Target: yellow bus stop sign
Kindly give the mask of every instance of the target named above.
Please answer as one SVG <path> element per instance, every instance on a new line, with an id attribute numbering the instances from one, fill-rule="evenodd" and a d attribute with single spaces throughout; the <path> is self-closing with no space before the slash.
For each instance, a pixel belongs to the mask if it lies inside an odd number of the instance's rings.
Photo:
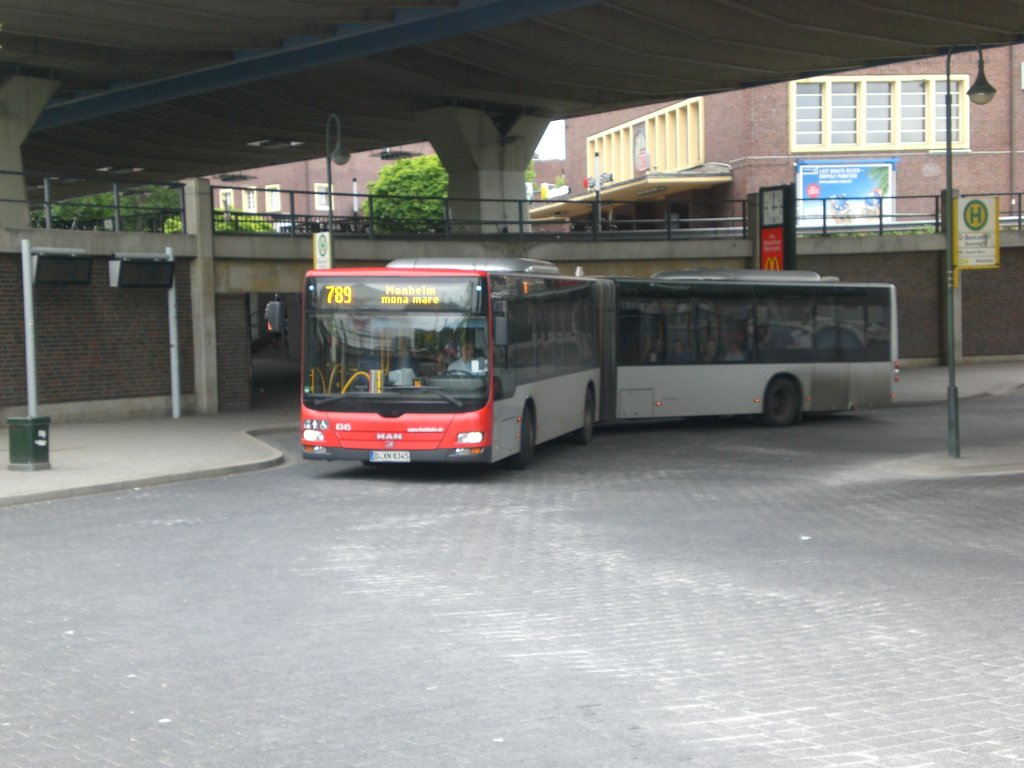
<path id="1" fill-rule="evenodd" d="M 326 232 L 315 232 L 313 238 L 313 260 L 315 269 L 329 269 L 333 267 L 333 245 L 330 233 Z"/>
<path id="2" fill-rule="evenodd" d="M 958 272 L 962 269 L 989 269 L 998 268 L 1000 264 L 999 225 L 999 198 L 994 196 L 959 198 L 954 200 L 955 209 L 953 238 L 954 286 L 958 281 Z"/>

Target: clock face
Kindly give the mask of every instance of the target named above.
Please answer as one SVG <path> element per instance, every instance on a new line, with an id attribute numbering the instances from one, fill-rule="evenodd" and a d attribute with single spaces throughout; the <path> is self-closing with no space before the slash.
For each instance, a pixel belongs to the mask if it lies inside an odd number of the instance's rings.
<path id="1" fill-rule="evenodd" d="M 782 226 L 784 222 L 784 190 L 780 189 L 769 189 L 761 193 L 761 223 L 763 227 Z"/>

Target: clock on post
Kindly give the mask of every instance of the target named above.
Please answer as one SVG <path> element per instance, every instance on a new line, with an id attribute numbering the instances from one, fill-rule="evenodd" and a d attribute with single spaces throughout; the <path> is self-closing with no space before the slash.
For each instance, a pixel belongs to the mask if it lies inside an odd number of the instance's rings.
<path id="1" fill-rule="evenodd" d="M 764 270 L 795 269 L 795 189 L 793 184 L 768 187 L 762 187 L 759 191 L 759 223 L 760 227 L 759 248 L 759 267 Z"/>

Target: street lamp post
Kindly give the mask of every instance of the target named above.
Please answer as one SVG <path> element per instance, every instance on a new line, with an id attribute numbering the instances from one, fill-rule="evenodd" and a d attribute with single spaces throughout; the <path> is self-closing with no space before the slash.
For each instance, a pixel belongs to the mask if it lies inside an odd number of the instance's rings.
<path id="1" fill-rule="evenodd" d="M 328 116 L 326 126 L 325 155 L 327 170 L 328 231 L 328 235 L 333 246 L 334 223 L 333 218 L 333 199 L 332 162 L 343 166 L 350 158 L 350 154 L 343 149 L 342 142 L 340 117 L 333 113 Z M 332 132 L 332 124 L 335 129 L 336 137 L 333 146 L 331 142 Z"/>
<path id="2" fill-rule="evenodd" d="M 952 98 L 951 59 L 958 46 L 965 43 L 973 45 L 978 51 L 978 71 L 974 84 L 967 90 L 967 95 L 974 104 L 985 105 L 995 96 L 995 89 L 987 80 L 984 73 L 984 63 L 981 47 L 972 40 L 962 40 L 953 44 L 948 51 L 946 63 L 945 123 L 946 137 L 946 184 L 944 208 L 946 294 L 946 354 L 949 377 L 947 396 L 948 418 L 948 447 L 950 458 L 960 458 L 960 448 L 958 397 L 956 382 L 956 354 L 954 308 L 955 304 L 953 219 L 954 215 L 952 157 Z M 964 125 L 961 119 L 957 125 Z"/>

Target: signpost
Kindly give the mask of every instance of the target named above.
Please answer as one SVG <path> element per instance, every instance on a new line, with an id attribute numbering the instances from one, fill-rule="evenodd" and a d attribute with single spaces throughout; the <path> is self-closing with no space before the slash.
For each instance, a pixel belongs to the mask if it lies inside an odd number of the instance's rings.
<path id="1" fill-rule="evenodd" d="M 313 239 L 314 261 L 314 269 L 329 269 L 333 267 L 332 237 L 330 232 L 315 232 Z"/>
<path id="2" fill-rule="evenodd" d="M 796 215 L 795 200 L 795 192 L 793 184 L 761 188 L 759 196 L 759 223 L 760 227 L 758 263 L 761 270 L 782 270 L 795 268 L 796 247 L 795 224 Z"/>
<path id="3" fill-rule="evenodd" d="M 109 262 L 109 282 L 111 288 L 161 288 L 167 290 L 167 304 L 168 318 L 172 417 L 178 419 L 181 415 L 181 400 L 178 327 L 177 318 L 177 301 L 174 277 L 175 266 L 173 249 L 168 246 L 163 253 L 130 253 L 114 252 L 114 259 Z"/>
<path id="4" fill-rule="evenodd" d="M 28 239 L 22 239 L 21 244 L 27 402 L 27 416 L 8 418 L 10 460 L 8 470 L 33 470 L 50 469 L 49 454 L 50 419 L 38 414 L 36 371 L 36 340 L 35 333 L 34 284 L 61 285 L 87 285 L 91 279 L 91 258 L 83 249 L 35 248 Z"/>
<path id="5" fill-rule="evenodd" d="M 954 198 L 953 239 L 954 246 L 953 261 L 954 266 L 953 285 L 958 288 L 960 269 L 992 269 L 1000 267 L 999 226 L 999 198 L 994 196 L 985 197 Z"/>

